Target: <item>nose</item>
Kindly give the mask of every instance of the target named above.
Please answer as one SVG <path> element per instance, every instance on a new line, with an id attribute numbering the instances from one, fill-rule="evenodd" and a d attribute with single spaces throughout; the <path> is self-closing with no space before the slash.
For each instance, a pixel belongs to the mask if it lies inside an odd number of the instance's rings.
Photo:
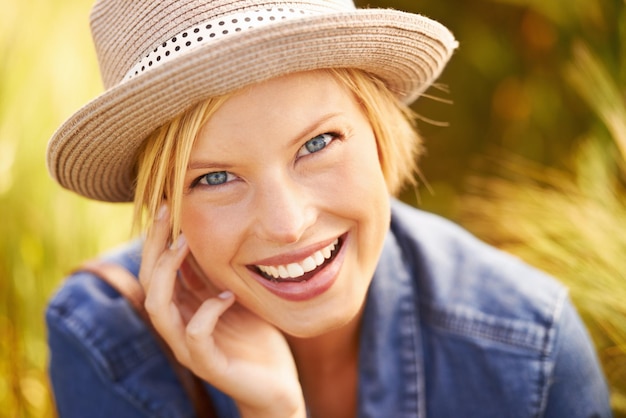
<path id="1" fill-rule="evenodd" d="M 288 244 L 297 242 L 308 228 L 314 224 L 316 216 L 312 201 L 313 197 L 310 191 L 284 174 L 265 181 L 257 189 L 253 203 L 253 212 L 257 213 L 254 219 L 254 227 L 256 236 L 262 240 L 282 244 Z"/>

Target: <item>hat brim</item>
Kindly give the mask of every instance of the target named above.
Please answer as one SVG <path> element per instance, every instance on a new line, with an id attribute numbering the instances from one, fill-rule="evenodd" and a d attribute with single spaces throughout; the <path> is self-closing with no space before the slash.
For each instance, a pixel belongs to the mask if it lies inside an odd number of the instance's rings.
<path id="1" fill-rule="evenodd" d="M 422 16 L 393 10 L 373 9 L 360 9 L 355 11 L 316 16 L 281 22 L 233 35 L 211 44 L 199 47 L 174 60 L 163 64 L 106 91 L 76 112 L 54 133 L 48 145 L 47 161 L 50 174 L 64 187 L 92 199 L 113 202 L 127 202 L 133 200 L 137 153 L 146 137 L 164 123 L 203 100 L 230 92 L 251 84 L 289 73 L 327 68 L 357 68 L 378 76 L 404 102 L 411 103 L 439 76 L 457 44 L 451 33 L 441 24 Z"/>

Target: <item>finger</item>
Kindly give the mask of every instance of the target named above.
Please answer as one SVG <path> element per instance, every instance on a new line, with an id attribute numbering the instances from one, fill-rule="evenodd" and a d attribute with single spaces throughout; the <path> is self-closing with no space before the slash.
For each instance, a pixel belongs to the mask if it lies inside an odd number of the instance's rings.
<path id="1" fill-rule="evenodd" d="M 167 247 L 167 242 L 170 236 L 170 223 L 168 206 L 164 203 L 161 207 L 153 223 L 149 228 L 142 252 L 142 262 L 140 267 L 139 278 L 142 285 L 147 288 L 152 277 L 152 273 L 160 256 Z"/>
<path id="2" fill-rule="evenodd" d="M 150 285 L 146 292 L 145 308 L 150 313 L 151 317 L 158 318 L 165 316 L 162 309 L 166 308 L 173 300 L 173 296 L 177 273 L 180 265 L 189 251 L 184 235 L 180 234 L 177 245 L 163 251 L 156 262 L 151 272 Z"/>
<path id="3" fill-rule="evenodd" d="M 219 294 L 217 297 L 208 299 L 203 303 L 189 322 L 186 331 L 186 340 L 189 358 L 192 363 L 196 365 L 200 365 L 207 377 L 215 376 L 219 376 L 221 370 L 223 371 L 227 364 L 226 358 L 216 345 L 213 336 L 216 326 L 221 315 L 234 304 L 235 298 L 231 291 L 226 291 Z"/>
<path id="4" fill-rule="evenodd" d="M 165 340 L 172 349 L 177 358 L 183 361 L 189 357 L 184 344 L 185 321 L 175 300 L 174 295 L 177 279 L 177 269 L 189 250 L 182 234 L 177 247 L 173 247 L 163 251 L 154 268 L 150 280 L 150 285 L 146 293 L 146 298 L 144 304 L 146 310 L 154 327 Z"/>
<path id="5" fill-rule="evenodd" d="M 204 336 L 212 334 L 219 318 L 228 308 L 232 306 L 235 300 L 234 294 L 229 291 L 224 291 L 214 298 L 207 299 L 202 303 L 193 317 L 187 326 L 187 333 L 192 342 L 202 339 Z"/>

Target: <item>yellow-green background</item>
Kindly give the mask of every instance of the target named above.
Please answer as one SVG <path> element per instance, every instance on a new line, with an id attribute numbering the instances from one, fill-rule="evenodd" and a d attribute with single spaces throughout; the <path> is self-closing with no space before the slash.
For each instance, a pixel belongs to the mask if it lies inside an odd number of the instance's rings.
<path id="1" fill-rule="evenodd" d="M 455 220 L 485 239 L 553 273 L 571 287 L 573 297 L 589 327 L 614 393 L 613 402 L 617 416 L 626 416 L 626 207 L 624 199 L 626 140 L 626 6 L 623 0 L 389 0 L 358 3 L 421 12 L 447 24 L 462 44 L 441 79 L 442 87 L 427 92 L 445 102 L 425 97 L 416 104 L 428 150 L 421 167 L 429 186 L 405 192 L 402 199 Z M 82 260 L 130 237 L 130 207 L 88 201 L 58 188 L 47 175 L 44 158 L 47 139 L 62 121 L 101 90 L 95 55 L 92 49 L 87 18 L 91 0 L 0 0 L 0 415 L 10 417 L 54 417 L 46 376 L 46 346 L 43 313 L 46 302 L 66 272 Z"/>

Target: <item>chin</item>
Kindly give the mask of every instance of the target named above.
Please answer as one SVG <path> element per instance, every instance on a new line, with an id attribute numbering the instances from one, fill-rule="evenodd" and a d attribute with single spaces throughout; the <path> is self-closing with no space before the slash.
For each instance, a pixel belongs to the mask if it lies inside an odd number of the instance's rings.
<path id="1" fill-rule="evenodd" d="M 298 315 L 294 315 L 294 320 L 287 324 L 276 323 L 275 326 L 288 335 L 296 338 L 307 339 L 322 337 L 337 331 L 339 331 L 360 321 L 362 311 L 361 306 L 347 306 L 343 303 L 341 307 L 331 308 L 324 309 L 325 314 L 306 314 L 307 318 L 302 318 Z M 328 315 L 328 312 L 333 312 L 333 315 Z"/>

